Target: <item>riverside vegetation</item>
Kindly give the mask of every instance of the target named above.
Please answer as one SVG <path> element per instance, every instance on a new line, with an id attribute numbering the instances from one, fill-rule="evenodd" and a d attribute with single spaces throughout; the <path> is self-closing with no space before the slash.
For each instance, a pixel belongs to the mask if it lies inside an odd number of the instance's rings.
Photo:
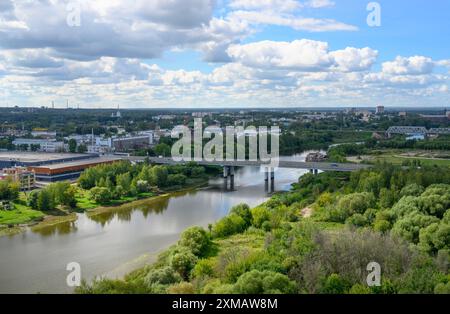
<path id="1" fill-rule="evenodd" d="M 76 293 L 240 293 L 247 294 L 280 293 L 385 294 L 408 293 L 450 293 L 449 257 L 450 239 L 450 173 L 447 168 L 436 167 L 404 168 L 383 164 L 370 169 L 349 174 L 328 172 L 317 175 L 307 174 L 301 177 L 289 192 L 277 193 L 268 201 L 252 209 L 244 204 L 233 207 L 228 215 L 206 228 L 192 227 L 183 232 L 178 243 L 160 254 L 157 262 L 128 274 L 123 280 L 98 278 L 89 283 L 85 282 L 76 289 Z M 366 283 L 366 265 L 374 261 L 381 265 L 381 287 L 368 287 Z M 305 208 L 312 212 L 311 216 L 302 214 Z"/>
<path id="2" fill-rule="evenodd" d="M 42 189 L 24 193 L 20 192 L 19 187 L 16 183 L 7 180 L 0 182 L 0 200 L 7 201 L 12 209 L 0 211 L 0 225 L 12 226 L 40 221 L 46 216 L 51 217 L 56 216 L 73 220 L 73 212 L 91 211 L 103 206 L 115 206 L 136 200 L 155 196 L 168 191 L 178 190 L 188 186 L 192 187 L 206 182 L 210 175 L 217 174 L 217 169 L 211 167 L 207 168 L 192 163 L 184 165 L 168 166 L 151 165 L 144 163 L 133 165 L 129 162 L 124 161 L 111 164 L 92 167 L 83 172 L 76 185 L 67 181 L 52 183 Z"/>

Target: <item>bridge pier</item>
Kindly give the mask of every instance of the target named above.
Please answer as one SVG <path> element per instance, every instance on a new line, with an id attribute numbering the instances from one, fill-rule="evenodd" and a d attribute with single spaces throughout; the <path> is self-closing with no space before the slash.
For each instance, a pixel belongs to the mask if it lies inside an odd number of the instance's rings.
<path id="1" fill-rule="evenodd" d="M 318 174 L 318 169 L 309 169 L 310 173 L 316 175 Z"/>
<path id="2" fill-rule="evenodd" d="M 266 167 L 265 170 L 265 190 L 270 193 L 274 191 L 274 183 L 275 181 L 274 176 L 274 172 L 273 168 L 270 167 Z"/>
<path id="3" fill-rule="evenodd" d="M 228 190 L 228 186 L 229 188 L 230 190 L 234 190 L 235 183 L 234 182 L 234 167 L 232 166 L 224 166 L 223 171 L 224 185 L 224 189 L 227 190 Z M 230 184 L 228 185 L 228 181 L 230 181 Z"/>

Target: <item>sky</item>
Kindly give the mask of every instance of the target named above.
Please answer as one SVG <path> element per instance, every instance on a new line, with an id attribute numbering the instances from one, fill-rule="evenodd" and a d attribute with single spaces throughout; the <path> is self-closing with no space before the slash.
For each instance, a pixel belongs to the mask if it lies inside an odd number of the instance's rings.
<path id="1" fill-rule="evenodd" d="M 68 100 L 71 107 L 90 108 L 215 108 L 224 107 L 255 108 L 300 107 L 350 107 L 383 105 L 387 107 L 450 107 L 450 1 L 408 0 L 383 0 L 377 1 L 347 0 L 68 0 L 0 0 L 0 106 L 46 106 L 65 107 Z"/>

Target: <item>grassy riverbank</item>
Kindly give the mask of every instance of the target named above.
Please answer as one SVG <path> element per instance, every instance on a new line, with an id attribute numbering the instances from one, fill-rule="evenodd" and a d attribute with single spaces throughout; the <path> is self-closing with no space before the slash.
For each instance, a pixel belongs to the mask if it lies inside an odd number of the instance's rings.
<path id="1" fill-rule="evenodd" d="M 109 279 L 98 279 L 77 289 L 77 293 L 237 293 L 241 294 L 302 293 L 351 294 L 450 293 L 449 255 L 450 209 L 450 175 L 444 168 L 404 168 L 385 165 L 353 173 L 323 173 L 316 176 L 309 174 L 303 176 L 290 192 L 276 194 L 268 201 L 252 209 L 245 205 L 234 206 L 228 215 L 206 229 L 198 227 L 192 227 L 184 231 L 177 243 L 159 255 L 156 262 L 145 266 L 125 276 L 123 280 Z M 366 283 L 367 265 L 375 260 L 383 271 L 381 286 L 368 287 Z"/>
<path id="2" fill-rule="evenodd" d="M 25 231 L 27 227 L 31 227 L 33 231 L 38 231 L 48 227 L 68 222 L 73 222 L 77 220 L 76 213 L 86 212 L 90 215 L 116 210 L 124 205 L 136 206 L 141 202 L 146 202 L 150 200 L 156 200 L 162 197 L 170 196 L 170 193 L 187 190 L 192 190 L 206 185 L 212 176 L 203 176 L 205 177 L 187 179 L 185 184 L 171 187 L 154 192 L 148 192 L 140 193 L 135 196 L 123 196 L 119 199 L 112 200 L 106 205 L 102 205 L 92 201 L 89 197 L 89 191 L 77 188 L 76 198 L 77 204 L 76 208 L 71 209 L 63 207 L 47 212 L 40 211 L 31 209 L 26 203 L 27 195 L 21 192 L 19 200 L 13 203 L 14 209 L 7 211 L 0 211 L 0 236 L 8 236 L 17 234 Z"/>

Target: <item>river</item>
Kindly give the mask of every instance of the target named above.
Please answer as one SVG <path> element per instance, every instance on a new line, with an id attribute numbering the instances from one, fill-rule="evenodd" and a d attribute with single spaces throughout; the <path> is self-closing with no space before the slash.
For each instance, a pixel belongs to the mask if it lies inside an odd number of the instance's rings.
<path id="1" fill-rule="evenodd" d="M 226 215 L 231 207 L 240 203 L 246 203 L 251 206 L 255 206 L 265 201 L 269 196 L 264 187 L 264 175 L 259 168 L 244 167 L 237 170 L 235 178 L 235 191 L 223 191 L 223 178 L 211 179 L 207 187 L 192 191 L 173 193 L 169 196 L 156 199 L 145 200 L 133 205 L 125 205 L 108 212 L 91 217 L 85 214 L 78 214 L 77 222 L 63 223 L 34 232 L 29 229 L 23 233 L 8 237 L 0 237 L 0 293 L 67 293 L 73 290 L 66 285 L 66 265 L 71 262 L 80 263 L 82 277 L 89 280 L 96 276 L 116 277 L 153 260 L 158 253 L 177 241 L 181 232 L 190 226 L 197 225 L 204 227 Z M 275 191 L 286 190 L 307 170 L 289 169 L 278 169 L 275 174 Z M 306 153 L 288 158 L 304 160 Z"/>

